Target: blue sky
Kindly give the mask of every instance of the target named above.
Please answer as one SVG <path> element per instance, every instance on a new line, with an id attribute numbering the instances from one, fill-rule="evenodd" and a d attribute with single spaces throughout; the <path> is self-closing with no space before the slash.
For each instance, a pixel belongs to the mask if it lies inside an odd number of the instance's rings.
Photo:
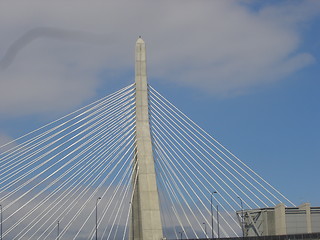
<path id="1" fill-rule="evenodd" d="M 147 45 L 149 83 L 173 103 L 241 159 L 254 169 L 292 201 L 297 204 L 308 201 L 315 206 L 320 206 L 319 180 L 320 156 L 319 124 L 320 120 L 319 68 L 320 50 L 320 1 L 262 1 L 206 1 L 131 1 L 127 0 L 102 2 L 98 1 L 25 1 L 11 0 L 0 2 L 0 67 L 0 139 L 2 143 L 20 136 L 94 100 L 98 99 L 133 82 L 134 46 L 137 36 L 142 35 Z"/>

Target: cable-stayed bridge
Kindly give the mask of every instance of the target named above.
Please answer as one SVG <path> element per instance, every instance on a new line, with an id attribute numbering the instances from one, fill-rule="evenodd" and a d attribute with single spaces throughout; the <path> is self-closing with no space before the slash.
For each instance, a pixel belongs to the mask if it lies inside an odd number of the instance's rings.
<path id="1" fill-rule="evenodd" d="M 234 212 L 239 210 L 272 206 L 282 202 L 289 206 L 295 205 L 253 170 L 176 107 L 146 82 L 146 65 L 144 43 L 140 37 L 136 45 L 136 82 L 95 102 L 56 120 L 0 147 L 0 185 L 1 227 L 2 239 L 159 239 L 163 237 L 170 239 L 191 238 L 195 239 L 217 237 L 242 236 L 242 227 Z"/>

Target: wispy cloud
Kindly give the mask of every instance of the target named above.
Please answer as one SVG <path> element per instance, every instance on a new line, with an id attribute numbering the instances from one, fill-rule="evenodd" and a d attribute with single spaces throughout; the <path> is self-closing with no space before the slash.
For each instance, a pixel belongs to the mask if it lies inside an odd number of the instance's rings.
<path id="1" fill-rule="evenodd" d="M 38 27 L 32 29 L 28 31 L 18 39 L 11 44 L 7 50 L 3 58 L 0 62 L 0 69 L 2 70 L 6 69 L 10 65 L 11 65 L 14 60 L 20 51 L 33 41 L 34 41 L 40 38 L 55 39 L 77 42 L 82 42 L 90 44 L 94 44 L 103 45 L 110 44 L 111 40 L 110 37 L 104 36 L 82 31 L 78 31 L 61 29 L 49 27 Z"/>
<path id="2" fill-rule="evenodd" d="M 315 1 L 292 1 L 275 5 L 263 5 L 256 9 L 250 9 L 251 2 L 227 1 L 165 1 L 157 2 L 141 1 L 113 0 L 108 2 L 94 1 L 72 1 L 64 2 L 60 1 L 48 2 L 30 1 L 21 3 L 17 1 L 5 1 L 1 3 L 0 31 L 4 37 L 0 40 L 1 71 L 0 106 L 0 113 L 5 116 L 46 113 L 65 110 L 80 104 L 89 98 L 96 95 L 98 89 L 108 82 L 102 73 L 119 74 L 133 69 L 133 44 L 138 35 L 143 35 L 147 43 L 149 63 L 149 77 L 196 88 L 209 94 L 233 96 L 244 93 L 257 86 L 282 79 L 313 63 L 315 59 L 312 53 L 300 51 L 299 47 L 303 39 L 300 31 L 303 25 L 319 13 L 319 3 Z"/>

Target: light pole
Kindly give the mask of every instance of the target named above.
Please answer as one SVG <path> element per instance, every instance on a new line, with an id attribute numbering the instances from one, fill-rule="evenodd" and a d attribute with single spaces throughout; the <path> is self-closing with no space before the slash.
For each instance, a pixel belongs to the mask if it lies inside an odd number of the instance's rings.
<path id="1" fill-rule="evenodd" d="M 218 202 L 216 207 L 217 217 L 217 229 L 218 239 L 220 239 L 220 232 L 219 219 L 219 215 Z"/>
<path id="2" fill-rule="evenodd" d="M 3 239 L 2 237 L 3 227 L 2 229 L 3 225 L 2 226 L 3 222 L 3 215 L 2 217 L 3 214 L 2 205 L 0 205 L 1 214 L 0 219 L 1 223 L 0 230 L 0 234 L 1 240 Z"/>
<path id="3" fill-rule="evenodd" d="M 95 228 L 96 232 L 95 230 L 96 234 L 96 240 L 98 239 L 98 206 L 97 208 L 98 204 L 98 201 L 101 200 L 101 197 L 98 197 L 96 201 L 96 226 L 95 224 L 96 230 Z"/>
<path id="4" fill-rule="evenodd" d="M 214 190 L 211 194 L 211 238 L 214 239 L 214 235 L 213 224 L 213 202 L 212 204 L 213 200 L 213 194 L 218 193 L 215 191 Z"/>
<path id="5" fill-rule="evenodd" d="M 179 232 L 180 236 L 180 240 L 182 240 L 182 236 L 184 231 L 180 231 L 182 232 Z"/>
<path id="6" fill-rule="evenodd" d="M 207 223 L 203 222 L 205 232 L 205 236 L 207 239 L 207 233 L 206 224 Z"/>
<path id="7" fill-rule="evenodd" d="M 242 199 L 238 196 L 236 197 L 240 200 L 241 210 L 241 222 L 242 236 L 244 239 L 244 216 L 243 203 Z"/>
<path id="8" fill-rule="evenodd" d="M 59 221 L 57 221 L 57 240 L 59 240 L 60 231 L 59 226 Z"/>

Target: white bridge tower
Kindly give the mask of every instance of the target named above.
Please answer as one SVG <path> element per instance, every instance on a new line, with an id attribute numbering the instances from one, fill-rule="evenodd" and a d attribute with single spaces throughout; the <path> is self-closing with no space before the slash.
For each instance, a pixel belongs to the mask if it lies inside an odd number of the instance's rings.
<path id="1" fill-rule="evenodd" d="M 148 89 L 146 67 L 146 52 L 145 43 L 140 36 L 136 43 L 135 50 L 135 72 L 136 94 L 136 159 L 138 167 L 137 175 L 137 181 L 135 186 L 132 207 L 132 220 L 130 234 L 130 240 L 161 240 L 163 235 L 160 213 L 159 201 L 153 155 L 149 119 L 148 94 Z M 132 179 L 135 179 L 136 175 L 135 173 Z"/>

